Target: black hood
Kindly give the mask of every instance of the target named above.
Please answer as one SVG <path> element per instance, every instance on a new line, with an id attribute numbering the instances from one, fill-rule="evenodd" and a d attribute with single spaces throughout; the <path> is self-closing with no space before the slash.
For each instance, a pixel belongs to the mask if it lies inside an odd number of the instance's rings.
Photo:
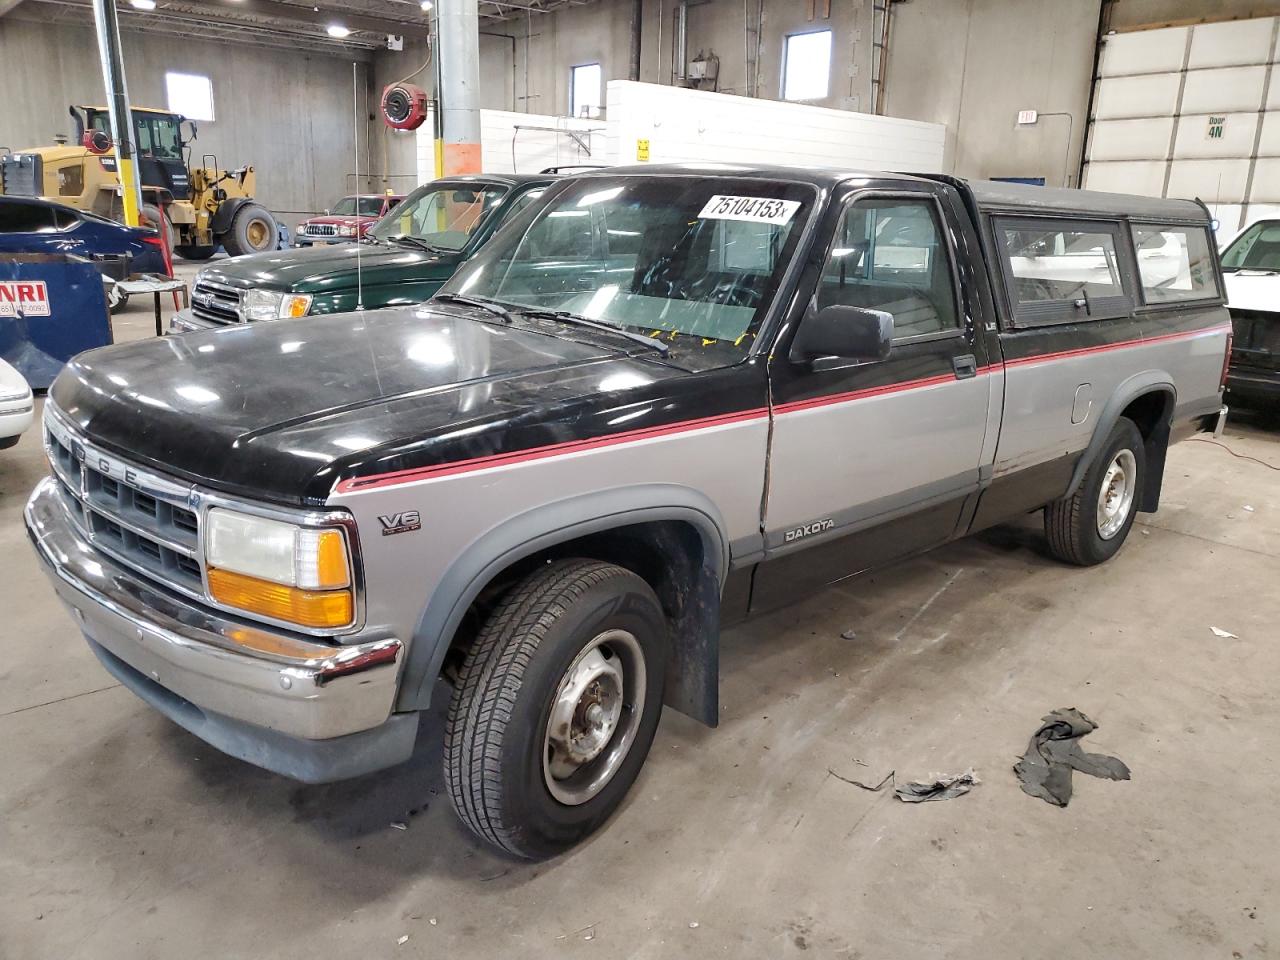
<path id="1" fill-rule="evenodd" d="M 364 472 L 396 469 L 404 463 L 448 459 L 494 445 L 485 435 L 533 430 L 538 436 L 557 436 L 573 403 L 589 397 L 597 406 L 616 384 L 633 387 L 684 374 L 674 368 L 627 356 L 625 345 L 606 346 L 477 319 L 444 310 L 418 306 L 247 325 L 98 349 L 81 354 L 68 364 L 49 391 L 54 404 L 95 442 L 125 457 L 225 492 L 284 502 L 323 502 L 336 480 Z"/>

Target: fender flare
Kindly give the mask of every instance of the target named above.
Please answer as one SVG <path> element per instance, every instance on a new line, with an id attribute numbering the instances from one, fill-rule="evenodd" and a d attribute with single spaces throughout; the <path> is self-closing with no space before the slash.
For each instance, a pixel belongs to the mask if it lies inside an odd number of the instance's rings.
<path id="1" fill-rule="evenodd" d="M 694 527 L 702 541 L 704 561 L 697 608 L 702 614 L 695 646 L 704 669 L 696 672 L 709 684 L 718 680 L 718 645 L 719 595 L 729 568 L 729 543 L 725 523 L 714 503 L 698 490 L 677 484 L 652 483 L 607 489 L 544 504 L 506 520 L 486 532 L 461 551 L 437 583 L 416 624 L 402 673 L 396 710 L 403 711 L 424 710 L 430 705 L 432 690 L 457 629 L 470 606 L 488 583 L 513 563 L 569 540 L 626 526 L 655 521 L 683 521 Z M 718 707 L 713 685 L 709 705 L 704 694 L 697 702 L 698 719 L 710 712 L 712 726 Z M 680 662 L 679 650 L 672 659 Z"/>
<path id="2" fill-rule="evenodd" d="M 1169 429 L 1176 400 L 1176 390 L 1172 377 L 1163 370 L 1148 370 L 1131 376 L 1119 384 L 1099 414 L 1090 442 L 1078 461 L 1063 499 L 1071 498 L 1078 490 L 1088 470 L 1099 455 L 1122 412 L 1135 400 L 1145 395 L 1157 393 L 1165 396 L 1165 410 L 1152 436 L 1147 439 L 1148 482 L 1140 508 L 1154 510 L 1152 499 L 1159 500 L 1159 481 L 1163 474 L 1163 455 L 1168 445 Z"/>
<path id="3" fill-rule="evenodd" d="M 215 239 L 229 229 L 237 212 L 245 205 L 255 203 L 252 198 L 244 197 L 231 197 L 221 202 L 210 221 L 209 228 Z"/>

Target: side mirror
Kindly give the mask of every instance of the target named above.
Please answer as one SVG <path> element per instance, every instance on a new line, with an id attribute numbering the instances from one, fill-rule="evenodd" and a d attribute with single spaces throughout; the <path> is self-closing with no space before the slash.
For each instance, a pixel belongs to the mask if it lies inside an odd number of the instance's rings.
<path id="1" fill-rule="evenodd" d="M 889 357 L 894 330 L 893 314 L 881 311 L 845 305 L 835 304 L 823 308 L 803 319 L 791 349 L 791 360 L 799 362 L 814 362 L 829 358 L 863 361 L 880 361 Z"/>
<path id="2" fill-rule="evenodd" d="M 185 142 L 190 142 L 197 139 L 198 129 L 196 123 L 190 120 L 183 120 L 180 125 L 180 137 L 182 132 L 181 127 L 185 126 L 189 129 L 186 136 L 182 138 Z"/>

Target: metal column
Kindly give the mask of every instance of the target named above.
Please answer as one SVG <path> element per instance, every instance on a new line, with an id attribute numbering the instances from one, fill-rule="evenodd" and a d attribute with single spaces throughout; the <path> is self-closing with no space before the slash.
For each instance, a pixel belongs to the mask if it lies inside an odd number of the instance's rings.
<path id="1" fill-rule="evenodd" d="M 107 97 L 119 178 L 122 188 L 123 211 L 125 223 L 131 226 L 140 226 L 141 189 L 139 172 L 135 160 L 134 126 L 126 84 L 119 34 L 116 0 L 92 0 L 104 86 Z"/>
<path id="2" fill-rule="evenodd" d="M 437 144 L 437 166 L 443 175 L 481 172 L 480 112 L 479 97 L 479 45 L 478 0 L 437 0 L 437 100 L 440 110 L 439 140 Z"/>

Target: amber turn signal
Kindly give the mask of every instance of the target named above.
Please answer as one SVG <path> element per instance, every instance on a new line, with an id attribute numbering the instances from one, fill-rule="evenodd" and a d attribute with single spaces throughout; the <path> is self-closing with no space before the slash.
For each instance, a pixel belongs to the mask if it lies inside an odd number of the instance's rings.
<path id="1" fill-rule="evenodd" d="M 216 602 L 254 614 L 311 628 L 340 628 L 350 625 L 354 617 L 353 597 L 350 589 L 319 591 L 302 589 L 212 567 L 208 571 L 209 593 Z"/>

